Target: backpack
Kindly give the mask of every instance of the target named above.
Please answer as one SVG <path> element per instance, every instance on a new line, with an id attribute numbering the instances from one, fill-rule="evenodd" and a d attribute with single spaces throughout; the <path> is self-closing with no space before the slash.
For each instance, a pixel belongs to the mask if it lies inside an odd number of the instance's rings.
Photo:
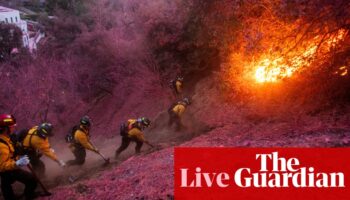
<path id="1" fill-rule="evenodd" d="M 175 79 L 170 81 L 169 82 L 169 87 L 172 89 L 176 89 L 176 80 Z"/>
<path id="2" fill-rule="evenodd" d="M 70 131 L 65 137 L 66 142 L 69 143 L 75 143 L 75 138 L 74 140 L 75 132 L 78 130 L 80 130 L 80 127 L 79 126 L 76 126 L 72 127 Z"/>
<path id="3" fill-rule="evenodd" d="M 14 147 L 15 153 L 14 155 L 22 155 L 26 154 L 26 151 L 23 145 L 23 142 L 26 136 L 28 135 L 29 129 L 22 129 L 18 131 L 17 131 L 10 135 L 10 139 Z"/>
<path id="4" fill-rule="evenodd" d="M 178 103 L 174 103 L 169 107 L 168 112 L 170 114 L 174 111 L 172 111 L 174 107 L 178 105 Z"/>
<path id="5" fill-rule="evenodd" d="M 10 138 L 13 144 L 20 143 L 22 143 L 27 135 L 28 135 L 29 129 L 24 129 L 17 131 L 10 135 Z"/>
<path id="6" fill-rule="evenodd" d="M 120 135 L 123 136 L 127 136 L 128 134 L 128 128 L 126 124 L 124 123 L 123 122 L 120 126 Z"/>

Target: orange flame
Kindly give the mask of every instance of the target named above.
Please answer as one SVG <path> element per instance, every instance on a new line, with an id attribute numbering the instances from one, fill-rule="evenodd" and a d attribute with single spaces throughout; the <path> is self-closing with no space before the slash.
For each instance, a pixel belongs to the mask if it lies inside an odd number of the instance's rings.
<path id="1" fill-rule="evenodd" d="M 348 74 L 348 67 L 346 66 L 343 66 L 339 67 L 339 69 L 337 71 L 336 70 L 334 74 L 336 75 L 345 76 Z"/>
<path id="2" fill-rule="evenodd" d="M 344 40 L 345 36 L 348 33 L 342 29 L 337 32 L 337 33 L 325 40 L 323 44 L 326 45 L 321 48 L 318 44 L 320 43 L 321 39 L 319 36 L 315 37 L 313 41 L 309 43 L 303 51 L 303 53 L 293 52 L 289 54 L 289 57 L 285 56 L 276 57 L 270 56 L 264 56 L 257 62 L 252 64 L 255 71 L 255 78 L 256 82 L 262 83 L 267 82 L 275 82 L 282 79 L 292 76 L 295 72 L 300 70 L 305 67 L 309 66 L 312 62 L 320 48 L 326 53 L 330 52 L 332 48 L 336 46 L 340 41 Z M 346 72 L 339 74 L 344 77 L 347 73 L 347 69 Z"/>

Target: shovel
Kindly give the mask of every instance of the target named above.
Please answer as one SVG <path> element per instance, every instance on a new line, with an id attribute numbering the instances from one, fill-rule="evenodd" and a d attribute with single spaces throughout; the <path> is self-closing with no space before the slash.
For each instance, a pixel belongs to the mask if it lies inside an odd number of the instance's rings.
<path id="1" fill-rule="evenodd" d="M 78 178 L 78 177 L 71 175 L 68 177 L 68 179 L 70 183 L 74 183 Z"/>
<path id="2" fill-rule="evenodd" d="M 105 157 L 102 153 L 98 152 L 97 152 L 103 159 L 105 161 L 104 165 L 106 165 L 110 164 L 110 159 Z"/>

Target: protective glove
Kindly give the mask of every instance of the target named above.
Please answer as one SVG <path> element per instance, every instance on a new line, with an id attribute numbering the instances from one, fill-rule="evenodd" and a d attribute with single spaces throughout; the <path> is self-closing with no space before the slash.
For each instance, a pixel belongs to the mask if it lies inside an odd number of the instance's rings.
<path id="1" fill-rule="evenodd" d="M 58 164 L 62 167 L 66 167 L 66 163 L 64 161 L 60 160 L 59 159 Z"/>
<path id="2" fill-rule="evenodd" d="M 28 165 L 30 162 L 30 161 L 27 155 L 20 157 L 20 159 L 16 161 L 16 166 L 20 167 Z"/>

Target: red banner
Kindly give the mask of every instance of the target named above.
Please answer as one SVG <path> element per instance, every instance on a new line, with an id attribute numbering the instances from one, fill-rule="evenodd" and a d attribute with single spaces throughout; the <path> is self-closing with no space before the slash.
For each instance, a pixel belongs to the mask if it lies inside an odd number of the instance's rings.
<path id="1" fill-rule="evenodd" d="M 238 200 L 261 199 L 285 199 L 283 200 L 310 199 L 326 200 L 335 199 L 350 199 L 350 148 L 175 148 L 175 200 L 189 199 L 187 200 L 199 199 L 203 200 L 208 199 L 234 199 Z"/>

